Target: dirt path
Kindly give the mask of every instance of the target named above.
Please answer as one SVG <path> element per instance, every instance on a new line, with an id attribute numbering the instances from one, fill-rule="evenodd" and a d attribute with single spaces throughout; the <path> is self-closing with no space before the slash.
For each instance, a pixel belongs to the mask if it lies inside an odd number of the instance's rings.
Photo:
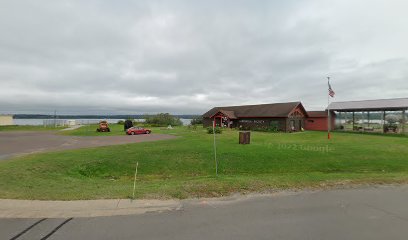
<path id="1" fill-rule="evenodd" d="M 54 132 L 25 132 L 17 131 L 15 132 L 0 132 L 0 160 L 10 158 L 17 155 L 60 150 L 84 148 L 103 146 L 124 144 L 172 139 L 176 136 L 161 134 L 135 135 L 133 136 L 107 136 L 85 137 L 69 136 L 59 135 Z"/>

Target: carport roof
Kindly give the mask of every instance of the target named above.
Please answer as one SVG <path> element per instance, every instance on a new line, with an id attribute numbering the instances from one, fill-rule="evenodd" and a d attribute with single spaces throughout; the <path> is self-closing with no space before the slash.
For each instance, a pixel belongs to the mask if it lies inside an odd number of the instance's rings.
<path id="1" fill-rule="evenodd" d="M 408 98 L 397 98 L 393 99 L 385 99 L 371 100 L 357 101 L 337 102 L 332 102 L 327 108 L 333 111 L 340 111 L 338 112 L 347 111 L 391 111 L 404 110 L 408 110 Z"/>

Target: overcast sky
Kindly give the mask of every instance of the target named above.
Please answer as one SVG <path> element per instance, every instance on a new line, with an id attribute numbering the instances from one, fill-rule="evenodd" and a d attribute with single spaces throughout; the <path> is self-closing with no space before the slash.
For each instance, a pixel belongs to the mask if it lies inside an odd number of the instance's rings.
<path id="1" fill-rule="evenodd" d="M 63 114 L 118 114 L 168 112 L 176 114 L 200 114 L 215 106 L 302 101 L 307 110 L 323 110 L 327 104 L 327 87 L 326 76 L 332 76 L 332 86 L 336 93 L 335 101 L 342 101 L 383 98 L 408 97 L 408 0 L 359 0 L 249 1 L 175 1 L 123 1 L 62 0 L 38 1 L 0 0 L 0 113 L 53 113 L 54 109 Z"/>

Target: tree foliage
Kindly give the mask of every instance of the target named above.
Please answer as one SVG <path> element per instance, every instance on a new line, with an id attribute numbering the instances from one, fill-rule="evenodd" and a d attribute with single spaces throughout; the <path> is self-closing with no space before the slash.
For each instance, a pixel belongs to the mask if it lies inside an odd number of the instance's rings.
<path id="1" fill-rule="evenodd" d="M 149 124 L 153 126 L 167 126 L 169 125 L 174 126 L 178 126 L 182 125 L 182 123 L 180 119 L 171 115 L 168 113 L 160 113 L 156 115 L 146 115 L 145 118 L 145 123 Z"/>
<path id="2" fill-rule="evenodd" d="M 207 129 L 207 133 L 209 134 L 213 134 L 215 130 L 216 135 L 217 134 L 221 134 L 222 133 L 222 129 L 219 127 L 217 127 L 213 129 L 212 127 L 208 127 Z"/>
<path id="3" fill-rule="evenodd" d="M 197 117 L 191 120 L 191 125 L 198 125 L 203 124 L 203 119 L 200 115 L 199 117 Z"/>

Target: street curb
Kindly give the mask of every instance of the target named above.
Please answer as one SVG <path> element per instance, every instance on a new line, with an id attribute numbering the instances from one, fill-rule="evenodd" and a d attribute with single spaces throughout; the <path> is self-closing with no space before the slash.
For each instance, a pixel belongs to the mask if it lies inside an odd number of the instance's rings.
<path id="1" fill-rule="evenodd" d="M 140 200 L 120 199 L 98 200 L 61 201 L 22 200 L 0 199 L 0 218 L 49 218 L 90 217 L 111 216 L 124 215 L 141 214 L 149 212 L 160 212 L 180 209 L 181 204 L 180 200 Z"/>
<path id="2" fill-rule="evenodd" d="M 402 189 L 407 189 L 408 185 L 400 185 L 390 184 L 388 185 L 363 185 L 358 187 L 352 186 L 328 189 L 317 189 L 287 190 L 265 193 L 252 193 L 243 195 L 238 193 L 229 196 L 216 198 L 196 198 L 180 200 L 176 199 L 165 200 L 149 199 L 139 200 L 121 199 L 85 200 L 63 201 L 23 200 L 7 199 L 0 199 L 0 218 L 72 218 L 112 216 L 142 214 L 150 212 L 178 211 L 187 209 L 190 207 L 199 206 L 203 207 L 208 206 L 214 208 L 229 204 L 260 198 L 274 198 L 305 194 L 313 194 L 326 191 L 342 191 L 353 190 L 376 189 L 390 189 L 396 187 L 402 187 Z"/>

